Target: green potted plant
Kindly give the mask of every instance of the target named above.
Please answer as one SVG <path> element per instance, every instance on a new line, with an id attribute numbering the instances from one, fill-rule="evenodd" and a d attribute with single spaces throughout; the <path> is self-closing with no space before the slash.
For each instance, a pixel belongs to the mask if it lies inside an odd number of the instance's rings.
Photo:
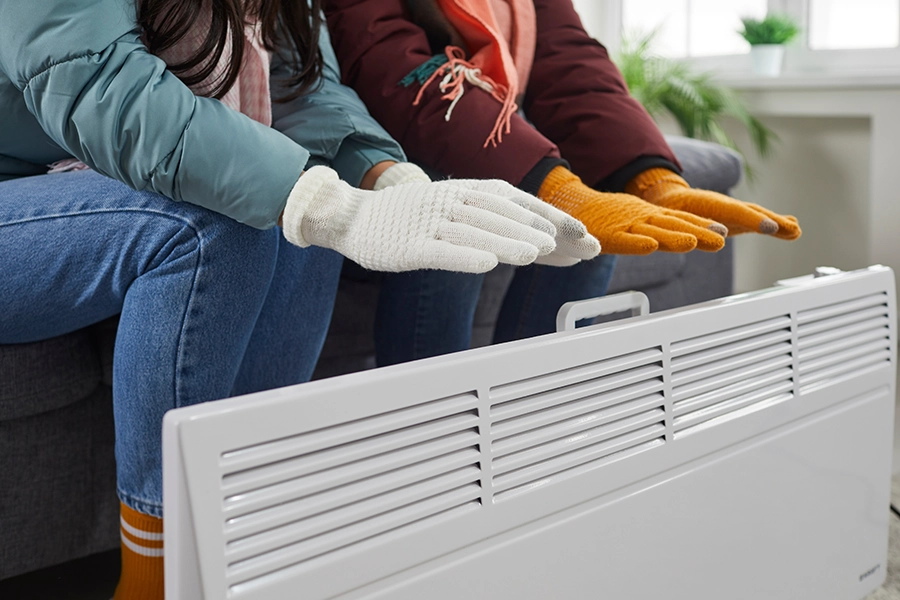
<path id="1" fill-rule="evenodd" d="M 674 118 L 684 136 L 715 142 L 734 149 L 745 155 L 722 126 L 725 118 L 735 119 L 746 129 L 755 148 L 761 157 L 767 156 L 777 138 L 776 134 L 751 114 L 742 100 L 733 90 L 716 83 L 710 74 L 694 71 L 688 63 L 657 56 L 651 50 L 657 31 L 644 34 L 631 33 L 625 36 L 619 51 L 614 57 L 632 96 L 636 98 L 654 118 L 665 115 Z M 745 170 L 749 178 L 753 176 L 749 162 L 744 160 Z"/>
<path id="2" fill-rule="evenodd" d="M 773 77 L 780 75 L 783 62 L 785 45 L 796 37 L 799 32 L 799 26 L 791 17 L 775 14 L 768 14 L 764 19 L 760 20 L 748 17 L 742 18 L 743 28 L 739 33 L 751 46 L 751 56 L 754 72 L 762 76 Z"/>

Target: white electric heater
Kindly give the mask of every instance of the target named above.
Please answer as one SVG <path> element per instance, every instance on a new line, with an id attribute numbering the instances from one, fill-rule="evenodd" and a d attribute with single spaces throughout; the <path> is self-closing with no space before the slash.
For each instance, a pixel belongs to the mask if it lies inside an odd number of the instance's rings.
<path id="1" fill-rule="evenodd" d="M 164 422 L 165 579 L 167 600 L 284 599 L 521 600 L 525 599 L 858 600 L 879 586 L 885 578 L 888 529 L 896 359 L 894 273 L 883 266 L 863 270 L 787 280 L 774 288 L 669 311 L 171 411 Z M 559 318 L 563 327 L 588 314 L 641 306 L 645 297 L 634 293 L 564 307 Z"/>

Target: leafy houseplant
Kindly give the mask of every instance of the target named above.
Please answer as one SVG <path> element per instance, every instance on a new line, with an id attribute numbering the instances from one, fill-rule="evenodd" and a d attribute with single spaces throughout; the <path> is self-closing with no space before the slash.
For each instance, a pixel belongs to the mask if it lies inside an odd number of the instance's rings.
<path id="1" fill-rule="evenodd" d="M 656 31 L 646 34 L 626 36 L 618 53 L 614 58 L 623 75 L 630 92 L 654 118 L 667 114 L 675 119 L 685 136 L 719 143 L 743 153 L 722 126 L 723 118 L 730 117 L 735 119 L 746 128 L 754 146 L 760 156 L 767 156 L 777 138 L 774 132 L 750 114 L 745 105 L 733 90 L 714 83 L 710 74 L 694 72 L 688 64 L 654 55 L 651 50 Z M 745 159 L 744 163 L 748 177 L 752 177 L 752 172 Z"/>
<path id="2" fill-rule="evenodd" d="M 779 76 L 784 55 L 784 45 L 794 39 L 799 32 L 799 27 L 792 18 L 783 15 L 771 14 L 760 20 L 746 17 L 742 18 L 743 28 L 739 33 L 744 37 L 751 46 L 751 56 L 755 73 L 766 76 Z"/>

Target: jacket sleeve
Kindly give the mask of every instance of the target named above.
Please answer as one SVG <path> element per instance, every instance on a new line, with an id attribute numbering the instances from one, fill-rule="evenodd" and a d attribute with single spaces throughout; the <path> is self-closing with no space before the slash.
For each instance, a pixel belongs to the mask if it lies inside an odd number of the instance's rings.
<path id="1" fill-rule="evenodd" d="M 597 188 L 608 187 L 609 180 L 627 178 L 629 169 L 671 165 L 677 168 L 677 161 L 655 123 L 640 104 L 630 96 L 620 72 L 610 59 L 606 49 L 586 33 L 570 0 L 534 0 L 537 19 L 537 36 L 535 58 L 526 92 L 524 110 L 538 130 L 558 145 L 563 156 L 587 185 Z"/>
<path id="2" fill-rule="evenodd" d="M 324 24 L 320 37 L 320 47 L 324 59 L 323 78 L 312 92 L 287 102 L 279 102 L 278 97 L 286 95 L 288 78 L 293 74 L 290 66 L 276 55 L 273 56 L 270 81 L 273 99 L 273 126 L 312 153 L 310 164 L 329 164 L 351 185 L 358 186 L 366 172 L 377 163 L 384 161 L 404 162 L 406 158 L 400 146 L 372 117 L 355 92 L 340 82 L 340 71 Z"/>
<path id="3" fill-rule="evenodd" d="M 516 185 L 545 157 L 559 157 L 557 148 L 519 116 L 514 117 L 511 131 L 497 147 L 483 147 L 500 111 L 500 105 L 482 90 L 467 86 L 449 121 L 444 120 L 448 104 L 434 83 L 426 90 L 419 106 L 412 106 L 420 86 L 403 87 L 398 84 L 402 79 L 433 56 L 426 35 L 422 29 L 410 21 L 403 0 L 325 0 L 325 9 L 331 36 L 345 82 L 357 92 L 371 113 L 402 146 L 412 161 L 442 174 L 459 178 L 500 178 Z"/>
<path id="4" fill-rule="evenodd" d="M 274 128 L 266 127 L 212 99 L 199 98 L 166 69 L 163 61 L 149 53 L 139 38 L 133 0 L 46 0 L 39 2 L 0 2 L 0 68 L 23 94 L 27 106 L 48 136 L 70 153 L 98 171 L 139 190 L 151 190 L 175 200 L 193 202 L 258 228 L 274 226 L 310 154 Z"/>

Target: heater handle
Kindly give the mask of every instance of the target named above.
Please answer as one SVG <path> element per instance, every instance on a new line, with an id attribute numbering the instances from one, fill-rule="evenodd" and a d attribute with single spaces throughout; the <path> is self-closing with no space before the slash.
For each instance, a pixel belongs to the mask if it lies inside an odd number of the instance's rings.
<path id="1" fill-rule="evenodd" d="M 575 323 L 580 320 L 630 310 L 632 316 L 636 316 L 649 314 L 649 300 L 645 294 L 637 291 L 628 291 L 613 295 L 586 300 L 565 303 L 560 309 L 557 316 L 557 332 L 575 330 Z"/>

